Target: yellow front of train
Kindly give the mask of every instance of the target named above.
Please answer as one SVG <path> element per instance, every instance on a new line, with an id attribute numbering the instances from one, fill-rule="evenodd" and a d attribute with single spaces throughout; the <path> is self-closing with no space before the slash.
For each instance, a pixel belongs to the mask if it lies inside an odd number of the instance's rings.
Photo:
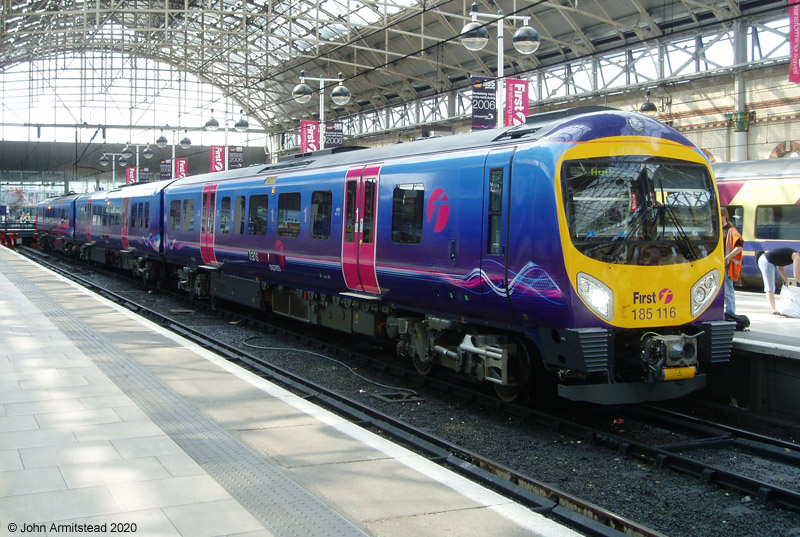
<path id="1" fill-rule="evenodd" d="M 556 188 L 559 224 L 565 267 L 573 291 L 573 331 L 580 334 L 576 348 L 584 356 L 581 373 L 561 371 L 563 381 L 558 392 L 566 398 L 602 402 L 617 400 L 632 402 L 675 398 L 706 385 L 704 371 L 710 363 L 728 360 L 733 331 L 731 323 L 724 323 L 722 284 L 724 266 L 717 192 L 708 163 L 696 147 L 661 137 L 628 135 L 596 139 L 575 144 L 563 153 L 557 165 Z M 608 356 L 597 362 L 602 375 L 593 375 L 593 345 L 582 341 L 606 341 L 586 334 L 608 333 Z M 581 379 L 572 386 L 569 376 Z"/>

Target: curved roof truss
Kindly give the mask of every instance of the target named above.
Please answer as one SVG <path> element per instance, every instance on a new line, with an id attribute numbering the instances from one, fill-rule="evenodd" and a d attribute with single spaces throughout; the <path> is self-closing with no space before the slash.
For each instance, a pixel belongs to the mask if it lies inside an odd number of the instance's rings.
<path id="1" fill-rule="evenodd" d="M 355 99 L 342 108 L 326 99 L 326 119 L 349 118 L 349 132 L 395 125 L 409 119 L 464 114 L 471 75 L 493 76 L 497 66 L 494 22 L 489 23 L 492 40 L 486 49 L 473 53 L 462 46 L 457 36 L 468 18 L 470 0 L 66 0 L 0 0 L 0 72 L 21 63 L 49 59 L 57 63 L 72 53 L 106 74 L 94 77 L 87 92 L 102 93 L 123 70 L 116 58 L 146 58 L 170 67 L 167 78 L 137 74 L 146 84 L 131 83 L 144 100 L 189 84 L 185 72 L 220 89 L 211 100 L 233 102 L 268 131 L 293 131 L 298 118 L 313 116 L 316 104 L 299 105 L 290 97 L 301 70 L 312 76 L 335 78 L 340 71 Z M 786 0 L 746 1 L 720 0 L 479 0 L 480 12 L 527 15 L 542 37 L 542 46 L 532 56 L 519 56 L 506 38 L 505 75 L 536 77 L 537 100 L 634 84 L 647 84 L 681 72 L 679 57 L 684 56 L 684 64 L 696 64 L 706 56 L 706 69 L 715 67 L 704 53 L 726 37 L 739 20 L 751 25 L 786 14 Z M 141 120 L 130 110 L 121 122 Z M 698 29 L 716 37 L 697 40 Z M 506 35 L 519 22 L 505 21 Z M 442 96 L 458 95 L 445 105 Z M 158 113 L 153 110 L 153 125 L 158 124 Z M 764 25 L 766 31 L 783 31 Z M 380 112 L 392 107 L 392 114 Z"/>

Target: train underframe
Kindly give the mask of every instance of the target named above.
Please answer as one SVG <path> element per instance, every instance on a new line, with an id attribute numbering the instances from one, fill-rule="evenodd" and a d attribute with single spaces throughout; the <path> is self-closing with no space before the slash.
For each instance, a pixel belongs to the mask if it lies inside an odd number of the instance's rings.
<path id="1" fill-rule="evenodd" d="M 87 261 L 117 267 L 132 273 L 148 284 L 161 285 L 168 277 L 174 279 L 178 288 L 197 298 L 223 300 L 339 331 L 395 341 L 396 354 L 411 361 L 420 374 L 426 375 L 436 367 L 446 368 L 471 381 L 490 383 L 501 400 L 512 401 L 522 395 L 536 397 L 549 394 L 557 387 L 558 395 L 567 399 L 604 404 L 621 404 L 677 398 L 703 387 L 707 381 L 704 372 L 713 363 L 725 362 L 729 359 L 734 330 L 734 324 L 722 321 L 658 330 L 610 330 L 603 328 L 564 329 L 532 328 L 524 334 L 506 332 L 443 317 L 398 310 L 366 295 L 352 296 L 330 295 L 228 275 L 215 266 L 186 267 L 172 266 L 125 251 L 106 250 L 89 243 L 78 248 L 65 244 L 64 250 Z"/>
<path id="2" fill-rule="evenodd" d="M 426 376 L 435 367 L 446 368 L 471 381 L 490 383 L 501 400 L 512 401 L 522 394 L 537 396 L 549 392 L 557 384 L 557 394 L 565 398 L 603 404 L 621 404 L 677 398 L 703 387 L 707 381 L 704 372 L 711 364 L 729 360 L 735 325 L 723 321 L 647 330 L 610 330 L 603 328 L 565 329 L 535 328 L 523 334 L 502 331 L 443 317 L 398 310 L 366 295 L 352 296 L 331 295 L 225 275 L 221 270 L 211 267 L 177 269 L 179 287 L 195 296 L 221 299 L 256 309 L 267 310 L 289 318 L 345 332 L 394 341 L 398 356 L 411 360 L 418 372 Z"/>

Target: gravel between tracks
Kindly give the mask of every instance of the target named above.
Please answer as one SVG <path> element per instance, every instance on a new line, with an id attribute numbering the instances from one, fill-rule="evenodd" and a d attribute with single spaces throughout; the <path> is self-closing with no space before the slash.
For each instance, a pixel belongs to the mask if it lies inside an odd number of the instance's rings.
<path id="1" fill-rule="evenodd" d="M 201 327 L 208 335 L 242 347 L 252 354 L 269 358 L 271 363 L 304 376 L 350 398 L 365 401 L 382 411 L 552 486 L 564 490 L 672 537 L 800 537 L 800 513 L 764 505 L 741 494 L 697 481 L 692 485 L 692 478 L 666 470 L 660 470 L 635 459 L 623 457 L 607 449 L 594 446 L 539 425 L 523 423 L 517 419 L 499 416 L 492 411 L 440 394 L 417 389 L 423 401 L 410 403 L 386 403 L 372 396 L 387 390 L 369 383 L 351 373 L 342 366 L 302 351 L 320 352 L 286 337 L 269 336 L 204 313 L 188 313 L 186 305 L 146 292 L 125 290 L 125 285 L 95 274 L 91 279 L 191 326 Z M 357 371 L 381 384 L 399 386 L 400 380 L 371 370 Z M 246 339 L 261 346 L 285 348 L 280 351 L 257 351 L 242 345 Z M 800 489 L 800 482 L 790 488 Z"/>

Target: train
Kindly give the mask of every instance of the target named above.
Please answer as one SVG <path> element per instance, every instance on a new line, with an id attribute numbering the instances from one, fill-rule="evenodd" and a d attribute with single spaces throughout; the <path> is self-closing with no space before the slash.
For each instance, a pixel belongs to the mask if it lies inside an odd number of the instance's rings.
<path id="1" fill-rule="evenodd" d="M 730 358 L 734 324 L 724 320 L 721 287 L 723 261 L 718 194 L 708 162 L 698 148 L 671 127 L 637 113 L 601 107 L 582 108 L 533 115 L 520 125 L 373 148 L 341 147 L 285 157 L 274 163 L 46 200 L 37 211 L 40 246 L 130 271 L 147 282 L 178 287 L 198 299 L 220 300 L 364 337 L 385 340 L 422 375 L 447 370 L 475 383 L 488 383 L 504 402 L 556 393 L 566 399 L 601 404 L 621 404 L 677 398 L 704 387 L 710 366 Z"/>
<path id="2" fill-rule="evenodd" d="M 755 260 L 756 251 L 787 247 L 800 251 L 800 159 L 785 158 L 759 161 L 742 161 L 711 164 L 717 182 L 721 205 L 727 207 L 733 223 L 742 234 L 744 241 L 744 255 L 739 284 L 745 287 L 759 287 L 763 285 L 761 273 Z"/>

